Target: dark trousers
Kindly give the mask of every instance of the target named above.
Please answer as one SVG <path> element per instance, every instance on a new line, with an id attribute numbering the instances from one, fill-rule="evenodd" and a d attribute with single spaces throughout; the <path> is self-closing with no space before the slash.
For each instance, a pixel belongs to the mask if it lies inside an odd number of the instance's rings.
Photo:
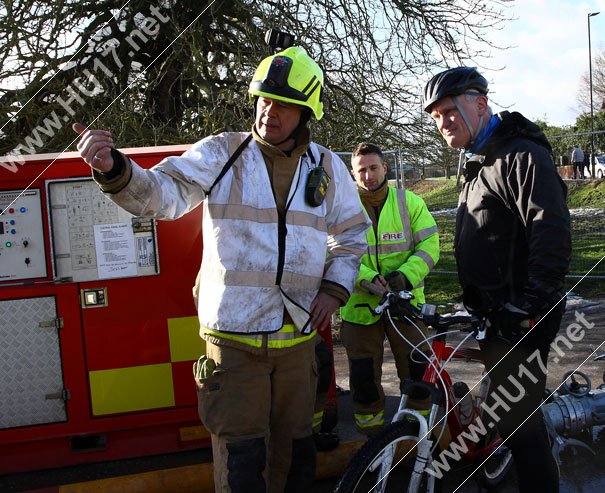
<path id="1" fill-rule="evenodd" d="M 404 341 L 391 324 L 388 318 L 384 316 L 372 325 L 362 325 L 344 321 L 339 335 L 348 355 L 350 373 L 349 378 L 355 420 L 357 431 L 365 435 L 372 435 L 379 431 L 384 425 L 385 396 L 381 381 L 385 338 L 388 339 L 394 358 L 400 385 L 406 379 L 411 377 L 409 356 L 412 348 L 408 343 Z M 397 319 L 393 319 L 397 328 L 413 345 L 420 345 L 428 334 L 427 328 L 423 326 L 416 328 Z M 410 404 L 418 405 L 422 409 L 426 409 L 427 405 L 416 401 Z M 424 352 L 428 352 L 428 346 L 424 344 L 419 347 Z M 416 354 L 414 359 L 421 360 L 421 356 Z"/>
<path id="2" fill-rule="evenodd" d="M 573 178 L 575 179 L 580 178 L 584 178 L 583 170 L 584 166 L 584 162 L 575 162 L 575 160 L 572 164 L 573 168 Z"/>
<path id="3" fill-rule="evenodd" d="M 206 355 L 216 363 L 216 368 L 212 375 L 197 382 L 199 415 L 212 437 L 215 489 L 216 493 L 297 493 L 308 491 L 313 481 L 315 466 L 315 448 L 312 436 L 312 420 L 316 389 L 317 371 L 313 340 L 276 356 L 260 355 L 227 346 L 222 346 L 206 341 Z"/>
<path id="4" fill-rule="evenodd" d="M 488 339 L 482 350 L 491 381 L 490 394 L 485 404 L 492 412 L 483 411 L 486 419 L 495 421 L 500 434 L 505 440 L 513 455 L 519 481 L 519 492 L 546 493 L 555 493 L 559 491 L 559 475 L 558 466 L 551 452 L 550 441 L 540 407 L 545 392 L 547 359 L 551 344 L 559 329 L 564 309 L 564 302 L 561 302 L 550 314 L 542 319 L 521 342 L 512 349 L 514 343 L 498 336 Z"/>

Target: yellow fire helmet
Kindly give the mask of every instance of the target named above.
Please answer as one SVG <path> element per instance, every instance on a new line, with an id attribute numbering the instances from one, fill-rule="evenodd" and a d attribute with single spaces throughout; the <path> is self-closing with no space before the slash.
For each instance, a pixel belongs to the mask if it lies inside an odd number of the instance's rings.
<path id="1" fill-rule="evenodd" d="M 317 120 L 321 119 L 323 115 L 323 104 L 321 100 L 323 89 L 323 72 L 315 61 L 309 57 L 303 48 L 297 47 L 290 47 L 283 51 L 263 59 L 257 68 L 250 84 L 248 92 L 251 98 L 258 97 L 265 97 L 308 107 L 312 110 Z"/>

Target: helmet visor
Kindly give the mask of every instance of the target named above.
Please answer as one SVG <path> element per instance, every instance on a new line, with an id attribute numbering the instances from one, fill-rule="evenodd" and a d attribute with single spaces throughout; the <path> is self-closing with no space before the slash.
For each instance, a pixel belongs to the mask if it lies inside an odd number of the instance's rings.
<path id="1" fill-rule="evenodd" d="M 288 84 L 288 80 L 293 61 L 291 58 L 283 56 L 276 56 L 272 61 L 266 76 L 264 80 L 256 80 L 251 82 L 250 89 L 260 95 L 259 93 L 264 93 L 269 97 L 272 95 L 296 101 L 307 102 L 312 93 L 320 86 L 321 81 L 314 75 L 305 87 L 300 91 L 292 87 Z"/>

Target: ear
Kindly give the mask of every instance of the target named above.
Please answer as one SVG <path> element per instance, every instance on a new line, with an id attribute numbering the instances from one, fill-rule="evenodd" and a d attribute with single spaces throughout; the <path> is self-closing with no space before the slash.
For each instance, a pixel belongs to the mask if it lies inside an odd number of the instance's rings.
<path id="1" fill-rule="evenodd" d="M 476 102 L 479 116 L 483 116 L 487 113 L 488 109 L 488 101 L 486 96 L 482 95 L 476 98 Z"/>

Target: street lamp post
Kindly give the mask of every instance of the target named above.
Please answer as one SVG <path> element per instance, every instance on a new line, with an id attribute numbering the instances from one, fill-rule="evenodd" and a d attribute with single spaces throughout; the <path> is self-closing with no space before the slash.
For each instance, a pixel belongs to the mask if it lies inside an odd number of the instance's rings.
<path id="1" fill-rule="evenodd" d="M 591 176 L 594 177 L 595 175 L 594 145 L 594 123 L 593 100 L 592 68 L 591 46 L 590 23 L 590 18 L 599 14 L 601 12 L 594 12 L 592 13 L 588 13 L 587 17 L 588 27 L 588 36 L 589 58 L 589 74 L 590 96 L 590 104 L 591 126 L 591 152 L 590 156 L 591 172 Z"/>

